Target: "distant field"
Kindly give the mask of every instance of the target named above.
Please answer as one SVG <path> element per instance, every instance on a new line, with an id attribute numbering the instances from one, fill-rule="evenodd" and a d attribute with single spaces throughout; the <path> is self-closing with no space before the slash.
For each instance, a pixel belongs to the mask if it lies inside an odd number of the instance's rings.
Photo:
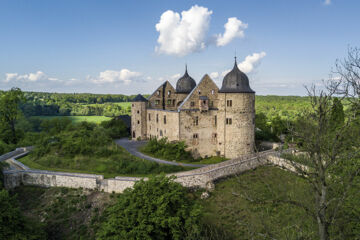
<path id="1" fill-rule="evenodd" d="M 113 104 L 121 106 L 124 109 L 128 108 L 126 107 L 131 107 L 131 102 L 106 102 L 109 104 Z M 82 105 L 91 106 L 100 106 L 106 104 L 106 103 L 102 104 L 84 104 Z"/>
<path id="2" fill-rule="evenodd" d="M 85 121 L 88 122 L 96 123 L 100 123 L 111 119 L 110 117 L 100 116 L 34 116 L 31 118 L 38 118 L 43 120 L 57 118 L 66 118 L 70 119 L 73 123 L 77 123 Z"/>

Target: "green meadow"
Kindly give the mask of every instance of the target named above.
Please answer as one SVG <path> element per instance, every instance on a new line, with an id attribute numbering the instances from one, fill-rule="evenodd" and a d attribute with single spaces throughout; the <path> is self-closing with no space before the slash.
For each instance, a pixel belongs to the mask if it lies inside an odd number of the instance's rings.
<path id="1" fill-rule="evenodd" d="M 31 118 L 37 118 L 43 120 L 49 120 L 55 118 L 65 118 L 70 119 L 73 123 L 77 123 L 85 121 L 88 122 L 96 123 L 98 124 L 104 121 L 110 120 L 111 118 L 112 117 L 98 116 L 34 116 Z"/>

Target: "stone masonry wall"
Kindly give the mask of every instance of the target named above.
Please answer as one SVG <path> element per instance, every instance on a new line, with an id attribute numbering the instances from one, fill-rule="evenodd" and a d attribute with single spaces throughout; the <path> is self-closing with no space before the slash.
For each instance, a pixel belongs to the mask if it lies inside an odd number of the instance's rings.
<path id="1" fill-rule="evenodd" d="M 32 185 L 46 187 L 58 187 L 81 188 L 92 189 L 111 193 L 112 192 L 122 193 L 125 189 L 133 187 L 136 181 L 138 181 L 142 178 L 128 177 L 118 177 L 110 179 L 106 179 L 101 175 L 57 172 L 55 172 L 36 170 L 13 170 L 9 171 L 3 171 L 4 175 L 4 186 L 9 189 L 22 185 Z M 268 151 L 257 155 L 250 155 L 230 160 L 217 164 L 215 164 L 189 171 L 167 175 L 170 176 L 174 175 L 178 178 L 174 180 L 185 187 L 198 188 L 206 188 L 218 179 L 243 172 L 265 164 L 271 163 L 275 165 L 280 166 L 296 173 L 296 171 L 288 161 L 279 157 L 272 151 Z"/>
<path id="2" fill-rule="evenodd" d="M 174 111 L 161 110 L 157 109 L 147 109 L 147 138 L 153 137 L 157 137 L 159 139 L 165 137 L 167 137 L 169 141 L 178 141 L 179 139 L 179 113 Z M 164 121 L 164 117 L 166 117 L 166 124 Z M 157 120 L 158 117 L 158 122 Z"/>

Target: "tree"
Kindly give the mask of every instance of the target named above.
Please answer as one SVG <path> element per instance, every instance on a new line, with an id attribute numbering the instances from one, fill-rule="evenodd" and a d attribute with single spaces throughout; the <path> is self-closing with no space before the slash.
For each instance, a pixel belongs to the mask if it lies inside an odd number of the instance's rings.
<path id="1" fill-rule="evenodd" d="M 188 198 L 186 190 L 179 184 L 174 182 L 173 178 L 169 178 L 162 176 L 153 177 L 146 181 L 142 180 L 136 183 L 133 189 L 128 189 L 122 194 L 119 197 L 116 204 L 106 210 L 105 217 L 106 218 L 97 234 L 98 239 L 105 239 L 109 240 L 114 239 L 188 239 L 192 236 L 199 234 L 200 230 L 200 223 L 201 209 L 199 205 Z"/>
<path id="2" fill-rule="evenodd" d="M 337 98 L 334 98 L 333 101 L 330 118 L 330 120 L 334 127 L 340 127 L 344 124 L 345 116 L 342 103 L 340 102 L 342 101 Z"/>
<path id="3" fill-rule="evenodd" d="M 317 92 L 314 86 L 308 92 L 312 107 L 310 111 L 305 112 L 290 131 L 291 134 L 298 143 L 298 149 L 306 153 L 300 157 L 295 157 L 289 160 L 292 165 L 303 178 L 310 184 L 315 201 L 314 209 L 300 203 L 296 206 L 302 206 L 314 219 L 318 225 L 319 238 L 322 240 L 330 239 L 330 232 L 335 235 L 334 229 L 345 200 L 349 198 L 352 190 L 359 177 L 360 169 L 360 142 L 359 140 L 360 128 L 356 123 L 356 116 L 347 116 L 345 121 L 341 126 L 340 123 L 344 119 L 341 113 L 341 107 L 339 101 L 333 98 L 336 88 L 329 92 L 321 91 Z M 339 124 L 337 128 L 334 128 L 334 123 Z"/>
<path id="4" fill-rule="evenodd" d="M 18 139 L 17 138 L 15 126 L 18 118 L 20 114 L 20 107 L 19 107 L 21 102 L 24 101 L 24 97 L 22 91 L 18 88 L 12 88 L 11 90 L 4 93 L 0 96 L 0 121 L 3 126 L 3 132 L 5 132 L 9 131 L 11 133 L 3 140 L 7 143 L 17 143 Z"/>

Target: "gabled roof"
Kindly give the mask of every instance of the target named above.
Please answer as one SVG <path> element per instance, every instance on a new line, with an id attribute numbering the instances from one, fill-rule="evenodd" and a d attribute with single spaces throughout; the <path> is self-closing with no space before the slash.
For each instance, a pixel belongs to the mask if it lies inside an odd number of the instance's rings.
<path id="1" fill-rule="evenodd" d="M 189 100 L 192 95 L 199 87 L 203 81 L 207 78 L 211 80 L 213 82 L 217 89 L 218 89 L 217 85 L 216 84 L 210 77 L 208 74 L 205 74 L 200 81 L 187 96 L 178 108 L 178 112 L 180 112 L 181 111 L 184 104 Z"/>
<path id="2" fill-rule="evenodd" d="M 145 98 L 140 94 L 139 94 L 131 101 L 134 102 L 146 102 L 149 101 Z"/>
<path id="3" fill-rule="evenodd" d="M 167 79 L 164 83 L 163 83 L 158 87 L 156 89 L 148 98 L 148 100 L 155 94 L 160 87 L 161 87 L 165 88 L 168 83 L 175 91 L 175 89 Z"/>

